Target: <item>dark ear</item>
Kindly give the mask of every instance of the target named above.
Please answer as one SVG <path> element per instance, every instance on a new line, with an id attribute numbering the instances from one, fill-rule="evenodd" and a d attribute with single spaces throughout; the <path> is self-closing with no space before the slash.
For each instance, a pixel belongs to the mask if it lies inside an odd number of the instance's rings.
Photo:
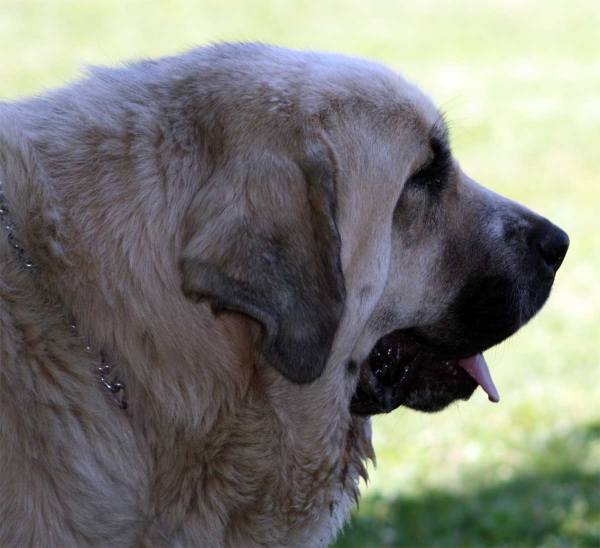
<path id="1" fill-rule="evenodd" d="M 263 328 L 262 348 L 265 356 L 284 376 L 297 383 L 307 383 L 319 377 L 324 370 L 344 307 L 345 291 L 340 258 L 340 238 L 335 221 L 334 163 L 325 145 L 311 143 L 305 146 L 301 156 L 294 161 L 286 157 L 265 153 L 231 159 L 216 172 L 196 199 L 189 213 L 192 228 L 180 264 L 183 277 L 183 291 L 190 298 L 209 301 L 214 312 L 227 311 L 242 313 L 259 322 Z"/>

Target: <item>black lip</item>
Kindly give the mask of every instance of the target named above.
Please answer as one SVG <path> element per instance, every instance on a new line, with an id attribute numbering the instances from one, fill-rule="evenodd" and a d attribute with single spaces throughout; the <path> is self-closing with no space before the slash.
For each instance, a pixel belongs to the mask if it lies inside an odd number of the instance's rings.
<path id="1" fill-rule="evenodd" d="M 476 340 L 459 339 L 458 342 L 451 342 L 444 340 L 438 340 L 431 334 L 439 330 L 439 328 L 415 327 L 403 330 L 403 333 L 415 339 L 420 346 L 426 350 L 428 354 L 441 360 L 450 361 L 455 361 L 467 358 L 486 351 L 505 340 L 519 328 L 515 328 L 508 332 L 494 339 Z"/>
<path id="2" fill-rule="evenodd" d="M 360 414 L 388 413 L 403 404 L 418 375 L 423 356 L 418 354 L 409 364 L 395 368 L 386 366 L 385 370 L 374 368 L 371 363 L 364 365 L 361 369 L 360 381 L 357 387 L 357 392 L 351 403 L 351 411 Z"/>
<path id="3" fill-rule="evenodd" d="M 370 415 L 389 412 L 403 405 L 426 411 L 436 411 L 456 399 L 468 399 L 478 385 L 467 372 L 458 365 L 458 358 L 447 357 L 441 358 L 425 344 L 413 336 L 409 330 L 399 330 L 386 335 L 377 341 L 368 359 L 361 365 L 359 380 L 350 405 L 351 412 L 361 415 Z M 422 401 L 417 394 L 421 392 L 428 396 Z M 465 357 L 465 353 L 457 353 L 456 356 Z M 428 401 L 433 396 L 435 401 Z"/>

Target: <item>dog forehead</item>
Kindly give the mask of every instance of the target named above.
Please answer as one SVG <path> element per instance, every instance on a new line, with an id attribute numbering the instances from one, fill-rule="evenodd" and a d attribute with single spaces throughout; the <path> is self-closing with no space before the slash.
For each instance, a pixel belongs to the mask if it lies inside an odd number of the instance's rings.
<path id="1" fill-rule="evenodd" d="M 259 44 L 224 44 L 192 52 L 193 66 L 202 72 L 210 72 L 221 85 L 216 89 L 209 83 L 204 82 L 216 95 L 223 94 L 225 102 L 254 106 L 267 106 L 269 114 L 276 117 L 278 113 L 290 116 L 290 106 L 296 104 L 297 114 L 310 116 L 319 113 L 333 102 L 360 100 L 382 109 L 382 115 L 387 108 L 391 117 L 398 111 L 397 106 L 410 106 L 416 115 L 430 125 L 434 124 L 439 115 L 431 100 L 415 85 L 399 73 L 380 63 L 371 60 L 339 54 L 310 51 L 300 51 Z M 206 63 L 211 62 L 210 69 L 206 70 Z"/>
<path id="2" fill-rule="evenodd" d="M 266 147 L 296 147 L 296 138 L 320 121 L 326 123 L 327 114 L 338 112 L 336 123 L 352 124 L 351 118 L 360 118 L 371 126 L 369 130 L 379 135 L 379 140 L 393 142 L 401 133 L 403 138 L 402 147 L 425 140 L 429 130 L 440 117 L 431 100 L 415 85 L 394 70 L 374 61 L 337 54 L 294 50 L 258 44 L 224 44 L 193 51 L 176 61 L 168 60 L 167 64 L 176 63 L 171 72 L 184 75 L 179 91 L 187 101 L 191 92 L 194 104 L 204 105 L 210 110 L 202 115 L 213 126 L 217 121 L 226 128 L 237 128 L 235 132 L 227 131 L 229 138 L 235 143 L 240 136 L 247 142 L 249 135 L 254 142 L 263 142 Z"/>
<path id="3" fill-rule="evenodd" d="M 392 146 L 394 141 L 401 137 L 403 148 L 412 145 L 420 145 L 427 142 L 431 129 L 441 121 L 440 113 L 430 98 L 413 83 L 400 74 L 381 64 L 371 61 L 332 55 L 323 55 L 311 70 L 313 81 L 307 83 L 307 93 L 303 93 L 303 99 L 314 103 L 307 105 L 309 111 L 316 109 L 322 111 L 329 108 L 342 109 L 344 116 L 359 117 L 368 122 L 376 134 L 372 137 L 389 141 Z"/>
<path id="4" fill-rule="evenodd" d="M 310 113 L 317 111 L 321 113 L 338 112 L 337 120 L 348 140 L 355 140 L 359 131 L 369 144 L 371 154 L 386 156 L 395 163 L 399 160 L 405 161 L 418 152 L 426 154 L 430 151 L 430 139 L 434 130 L 445 139 L 445 126 L 442 116 L 432 100 L 413 83 L 400 74 L 387 67 L 376 62 L 337 55 L 320 54 L 312 58 L 317 61 L 310 71 L 311 77 L 307 79 L 301 100 L 306 108 L 300 109 Z"/>

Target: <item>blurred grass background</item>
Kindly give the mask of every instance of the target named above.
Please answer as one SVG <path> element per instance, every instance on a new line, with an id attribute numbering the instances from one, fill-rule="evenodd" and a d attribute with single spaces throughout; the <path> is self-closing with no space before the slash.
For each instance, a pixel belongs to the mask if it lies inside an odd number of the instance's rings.
<path id="1" fill-rule="evenodd" d="M 547 216 L 570 233 L 572 245 L 549 303 L 531 325 L 486 355 L 502 397 L 501 404 L 491 405 L 479 390 L 471 400 L 431 417 L 402 409 L 373 421 L 378 464 L 359 508 L 337 546 L 600 546 L 600 151 L 600 4 L 598 0 L 560 1 L 425 0 L 409 2 L 393 0 L 279 0 L 264 1 L 224 0 L 0 0 L 0 99 L 17 98 L 76 78 L 85 64 L 116 64 L 122 60 L 176 53 L 214 40 L 256 40 L 294 47 L 337 51 L 376 59 L 400 71 L 427 91 L 449 116 L 455 153 L 470 176 Z"/>

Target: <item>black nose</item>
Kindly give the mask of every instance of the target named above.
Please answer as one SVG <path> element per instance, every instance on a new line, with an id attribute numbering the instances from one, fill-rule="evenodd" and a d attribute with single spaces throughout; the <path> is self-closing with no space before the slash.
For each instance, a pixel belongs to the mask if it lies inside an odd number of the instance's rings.
<path id="1" fill-rule="evenodd" d="M 568 249 L 570 241 L 568 235 L 563 230 L 549 222 L 542 232 L 537 243 L 540 254 L 550 269 L 556 274 L 563 261 Z"/>

